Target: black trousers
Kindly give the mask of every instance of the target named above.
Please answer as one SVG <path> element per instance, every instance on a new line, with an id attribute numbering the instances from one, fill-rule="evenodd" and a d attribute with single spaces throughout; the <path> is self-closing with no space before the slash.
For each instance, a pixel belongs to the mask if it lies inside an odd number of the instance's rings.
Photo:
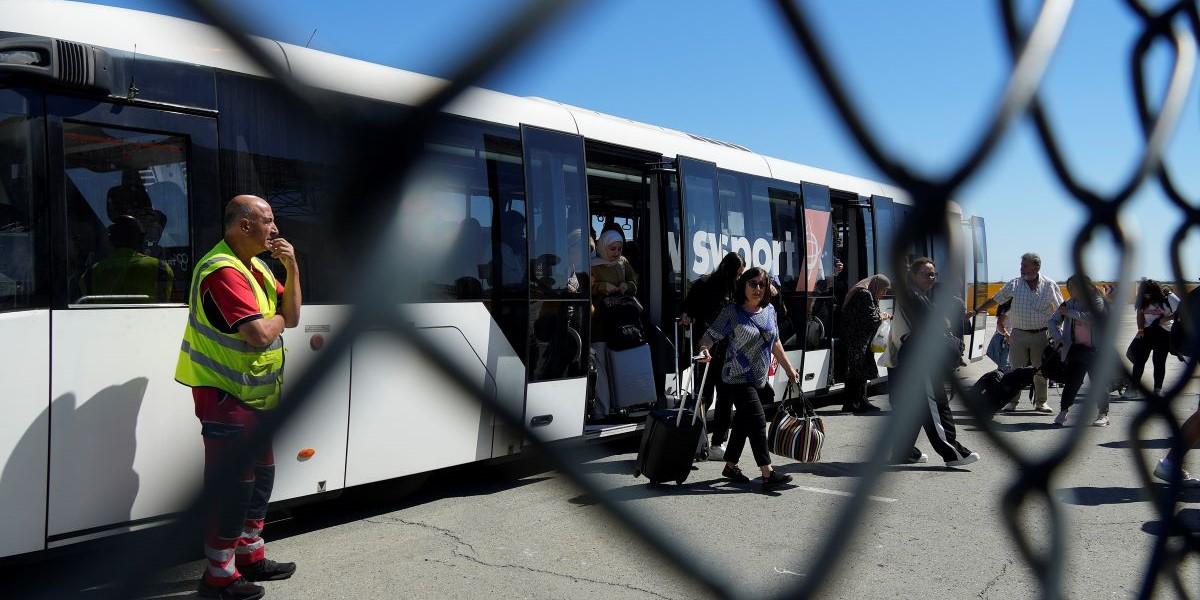
<path id="1" fill-rule="evenodd" d="M 923 427 L 927 438 L 933 450 L 947 462 L 958 460 L 969 455 L 970 451 L 956 440 L 956 428 L 942 378 L 937 375 L 930 375 L 926 380 L 927 387 L 924 395 L 926 410 Z M 918 427 L 893 450 L 893 457 L 902 461 L 914 447 L 920 432 Z M 889 369 L 889 385 L 896 381 L 897 369 Z"/>
<path id="2" fill-rule="evenodd" d="M 1086 375 L 1091 371 L 1095 356 L 1095 351 L 1092 347 L 1075 344 L 1069 350 L 1065 365 L 1064 388 L 1061 400 L 1061 410 L 1066 411 L 1073 405 Z M 1102 397 L 1099 408 L 1099 414 L 1107 414 L 1109 409 L 1107 391 Z M 1098 385 L 1094 380 L 1091 385 Z"/>
<path id="3" fill-rule="evenodd" d="M 1152 358 L 1154 389 L 1162 389 L 1165 376 L 1166 364 L 1170 343 L 1169 332 L 1155 324 L 1145 328 L 1143 338 L 1145 349 L 1132 366 L 1132 380 L 1135 384 L 1141 381 L 1147 360 Z"/>
<path id="4" fill-rule="evenodd" d="M 720 445 L 725 443 L 728 438 L 731 424 L 733 403 L 727 394 L 723 394 L 718 391 L 714 408 L 713 393 L 717 388 L 726 358 L 727 340 L 720 340 L 709 350 L 713 360 L 708 364 L 703 390 L 698 391 L 699 396 L 703 401 L 707 412 L 711 410 L 713 421 L 710 431 L 712 435 L 711 445 Z M 699 386 L 701 378 L 696 378 L 695 385 Z"/>
<path id="5" fill-rule="evenodd" d="M 748 438 L 756 464 L 761 467 L 771 464 L 767 445 L 766 422 L 763 401 L 769 401 L 774 395 L 768 384 L 759 389 L 751 384 L 730 384 L 722 383 L 718 389 L 718 396 L 729 398 L 737 409 L 733 419 L 732 432 L 724 456 L 726 463 L 737 463 Z"/>

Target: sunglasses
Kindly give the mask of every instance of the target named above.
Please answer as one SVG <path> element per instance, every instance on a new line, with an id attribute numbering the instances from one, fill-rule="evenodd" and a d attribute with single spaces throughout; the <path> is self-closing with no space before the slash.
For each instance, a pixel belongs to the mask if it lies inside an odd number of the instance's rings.
<path id="1" fill-rule="evenodd" d="M 766 289 L 769 283 L 761 280 L 751 280 L 746 283 L 752 288 L 755 289 Z"/>

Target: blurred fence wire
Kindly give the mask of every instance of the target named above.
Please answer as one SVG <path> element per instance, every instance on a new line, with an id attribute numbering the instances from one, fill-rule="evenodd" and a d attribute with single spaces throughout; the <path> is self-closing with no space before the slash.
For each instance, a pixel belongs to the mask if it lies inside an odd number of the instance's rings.
<path id="1" fill-rule="evenodd" d="M 952 249 L 949 270 L 961 273 L 964 259 L 946 217 L 951 199 L 994 153 L 998 142 L 1025 117 L 1033 121 L 1042 150 L 1062 188 L 1088 217 L 1073 241 L 1075 272 L 1087 274 L 1083 256 L 1088 245 L 1109 237 L 1121 256 L 1119 298 L 1130 293 L 1132 243 L 1117 218 L 1122 207 L 1140 188 L 1158 184 L 1178 211 L 1179 226 L 1172 241 L 1174 278 L 1183 285 L 1181 244 L 1200 219 L 1198 203 L 1181 195 L 1162 159 L 1165 146 L 1177 126 L 1195 71 L 1195 53 L 1200 34 L 1200 11 L 1195 1 L 1178 1 L 1156 9 L 1136 0 L 1125 2 L 1142 24 L 1142 32 L 1129 57 L 1129 89 L 1135 98 L 1145 144 L 1138 163 L 1117 193 L 1107 196 L 1085 186 L 1068 167 L 1054 128 L 1038 96 L 1039 85 L 1073 7 L 1071 0 L 1045 0 L 1030 23 L 1021 23 L 1016 0 L 995 1 L 1012 61 L 1009 79 L 982 133 L 953 169 L 942 175 L 925 175 L 886 151 L 860 115 L 803 5 L 792 0 L 775 0 L 775 8 L 793 35 L 799 64 L 820 84 L 841 122 L 869 159 L 895 184 L 909 191 L 916 207 L 893 242 L 894 272 L 904 273 L 900 249 L 925 236 L 942 240 Z M 402 232 L 397 219 L 402 187 L 422 156 L 423 142 L 440 110 L 471 86 L 511 60 L 515 54 L 577 7 L 563 0 L 533 0 L 503 23 L 485 42 L 472 49 L 441 88 L 393 122 L 364 122 L 296 79 L 262 47 L 227 6 L 215 0 L 188 0 L 188 4 L 225 33 L 304 111 L 343 130 L 350 172 L 334 225 L 336 238 L 356 240 L 349 263 L 358 266 L 350 281 L 356 301 L 344 329 L 300 376 L 293 394 L 268 418 L 254 442 L 262 445 L 305 405 L 362 332 L 383 326 L 428 357 L 441 372 L 475 396 L 511 430 L 526 430 L 521 415 L 506 407 L 521 406 L 473 387 L 472 377 L 456 376 L 455 360 L 409 325 L 404 304 L 407 263 L 394 249 Z M 1060 445 L 1041 457 L 1024 456 L 983 417 L 979 427 L 1015 464 L 1015 478 L 1003 499 L 1003 517 L 1017 547 L 1039 580 L 1043 598 L 1054 599 L 1064 596 L 1065 528 L 1063 510 L 1050 488 L 1060 467 L 1079 447 L 1086 428 L 1072 428 Z M 890 384 L 894 412 L 868 452 L 869 464 L 811 559 L 796 557 L 797 571 L 811 574 L 779 597 L 817 598 L 830 581 L 864 519 L 866 501 L 880 483 L 889 453 L 922 419 L 928 365 L 905 364 Z M 1187 360 L 1184 374 L 1162 394 L 1166 402 L 1145 402 L 1131 428 L 1132 458 L 1162 523 L 1145 566 L 1138 597 L 1149 598 L 1164 584 L 1188 598 L 1179 571 L 1183 558 L 1200 550 L 1194 537 L 1177 516 L 1181 473 L 1167 486 L 1153 485 L 1141 435 L 1155 419 L 1166 423 L 1178 445 L 1180 425 L 1171 410 L 1197 367 L 1195 358 Z M 81 557 L 67 577 L 89 582 L 99 572 L 118 580 L 87 597 L 134 598 L 152 573 L 192 556 L 212 498 L 226 492 L 208 488 L 191 501 L 185 513 L 163 530 L 95 556 Z M 719 597 L 746 596 L 726 575 L 706 567 L 661 525 L 616 501 L 579 468 L 588 457 L 578 445 L 544 443 L 530 430 L 528 440 L 569 480 L 688 577 Z M 1146 70 L 1147 55 L 1155 45 L 1170 48 L 1174 64 L 1160 105 L 1152 105 Z M 1116 318 L 1100 322 L 1097 381 L 1110 381 L 1125 375 L 1115 349 Z M 1049 531 L 1032 533 L 1021 525 L 1022 508 L 1039 499 L 1049 506 Z M 939 335 L 936 319 L 927 319 L 913 335 L 916 356 L 936 353 Z M 223 471 L 230 475 L 255 448 L 252 443 L 231 453 Z M 949 377 L 973 413 L 982 418 L 985 408 L 954 377 Z M 938 313 L 951 318 L 956 308 L 949 289 L 934 297 Z M 1095 384 L 1084 404 L 1095 407 L 1108 387 Z M 1186 318 L 1192 338 L 1199 337 L 1200 318 Z"/>

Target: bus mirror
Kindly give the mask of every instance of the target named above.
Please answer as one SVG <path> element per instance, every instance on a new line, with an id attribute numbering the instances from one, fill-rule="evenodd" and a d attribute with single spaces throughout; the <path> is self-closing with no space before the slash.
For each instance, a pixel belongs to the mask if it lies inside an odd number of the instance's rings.
<path id="1" fill-rule="evenodd" d="M 67 87 L 97 91 L 107 94 L 111 92 L 113 67 L 111 56 L 104 50 L 91 46 L 72 42 L 40 37 L 13 37 L 0 39 L 0 78 L 18 78 L 25 77 L 48 80 Z"/>

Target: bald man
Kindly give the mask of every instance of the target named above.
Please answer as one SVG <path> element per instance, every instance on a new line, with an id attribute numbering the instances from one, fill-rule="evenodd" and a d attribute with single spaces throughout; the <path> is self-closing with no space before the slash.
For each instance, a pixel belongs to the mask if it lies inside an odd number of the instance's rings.
<path id="1" fill-rule="evenodd" d="M 279 235 L 270 205 L 258 196 L 242 195 L 233 198 L 224 209 L 224 239 L 198 261 L 193 273 L 189 299 L 190 315 L 176 369 L 176 380 L 192 388 L 196 414 L 202 425 L 206 486 L 224 493 L 213 510 L 204 545 L 208 563 L 198 588 L 200 597 L 242 600 L 255 600 L 264 596 L 264 588 L 250 582 L 285 579 L 295 572 L 295 563 L 279 563 L 265 558 L 265 546 L 261 533 L 273 485 L 274 461 L 270 443 L 265 443 L 252 461 L 244 464 L 237 483 L 216 481 L 217 469 L 229 450 L 250 439 L 266 412 L 278 406 L 282 384 L 283 356 L 282 330 L 298 325 L 302 303 L 297 263 L 293 247 Z M 286 282 L 281 285 L 258 255 L 267 251 L 286 268 Z M 236 497 L 229 497 L 225 490 L 238 489 Z"/>

